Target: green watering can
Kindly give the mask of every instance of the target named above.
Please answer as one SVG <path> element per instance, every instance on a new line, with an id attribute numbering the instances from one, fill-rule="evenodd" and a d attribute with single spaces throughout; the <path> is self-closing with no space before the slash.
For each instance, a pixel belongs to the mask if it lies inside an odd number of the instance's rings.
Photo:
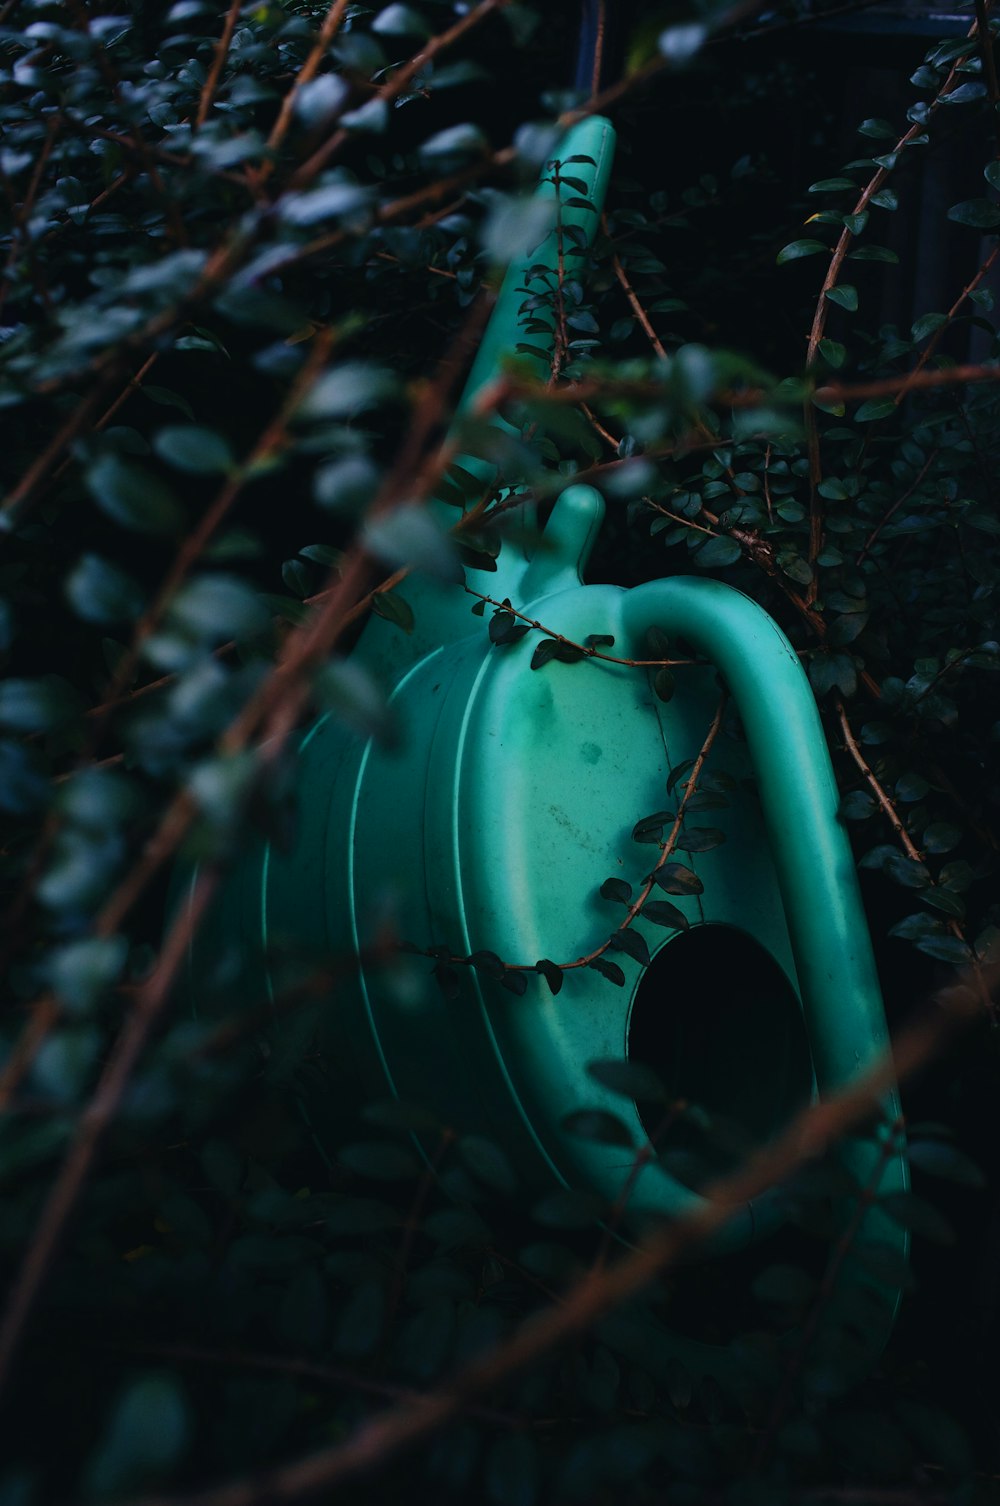
<path id="1" fill-rule="evenodd" d="M 601 522 L 604 502 L 593 488 L 573 484 L 558 498 L 535 550 L 509 538 L 483 592 L 579 645 L 603 637 L 602 654 L 647 659 L 646 632 L 655 627 L 708 663 L 681 668 L 669 705 L 655 696 L 647 670 L 597 657 L 530 668 L 540 631 L 497 646 L 462 586 L 414 576 L 405 587 L 417 620 L 412 634 L 373 616 L 354 655 L 390 692 L 404 735 L 394 749 L 356 735 L 327 715 L 302 737 L 296 763 L 297 833 L 290 850 L 260 843 L 224 889 L 191 951 L 190 990 L 207 1008 L 222 956 L 235 954 L 249 999 L 280 991 L 281 958 L 289 950 L 358 960 L 320 1013 L 322 1090 L 307 1094 L 314 1124 L 344 1104 L 394 1096 L 433 1109 L 441 1121 L 499 1143 L 529 1189 L 590 1188 L 612 1207 L 630 1178 L 632 1152 L 567 1132 L 566 1117 L 590 1108 L 613 1112 L 641 1145 L 664 1110 L 621 1097 L 587 1074 L 594 1059 L 627 1058 L 653 1066 L 671 1094 L 731 1123 L 752 1143 L 766 1142 L 802 1103 L 847 1084 L 887 1049 L 886 1026 L 850 848 L 837 816 L 839 798 L 813 696 L 794 651 L 769 616 L 742 593 L 707 578 L 670 578 L 628 590 L 580 582 Z M 708 819 L 726 841 L 691 832 L 693 816 L 671 858 L 687 870 L 670 886 L 675 925 L 634 920 L 652 958 L 641 966 L 634 943 L 605 951 L 598 961 L 621 969 L 622 987 L 591 966 L 520 973 L 528 987 L 512 993 L 497 964 L 569 963 L 594 953 L 625 916 L 605 894 L 638 895 L 661 850 L 632 839 L 637 822 L 682 798 L 684 765 L 698 754 L 719 704 L 720 676 L 741 719 L 745 743 L 721 732 L 705 761 L 703 792 L 730 791 Z M 594 117 L 572 128 L 557 154 L 578 181 L 560 214 L 565 246 L 592 240 L 613 156 L 613 127 Z M 524 336 L 524 302 L 557 255 L 556 234 L 509 270 L 462 399 L 467 408 Z M 369 961 L 391 897 L 397 932 L 419 948 L 477 960 L 407 1005 L 387 978 L 384 958 Z M 870 1364 L 891 1327 L 899 1293 L 859 1272 L 862 1256 L 904 1257 L 906 1234 L 874 1208 L 857 1227 L 855 1282 L 869 1300 L 863 1346 Z M 686 1212 L 699 1198 L 669 1159 L 647 1163 L 630 1189 L 623 1227 L 638 1240 L 647 1221 Z M 845 1146 L 843 1158 L 857 1182 L 886 1194 L 907 1186 L 905 1157 L 876 1134 Z M 767 1196 L 734 1216 L 711 1250 L 730 1257 L 779 1227 L 782 1204 Z M 729 1350 L 666 1334 L 663 1348 L 704 1374 L 733 1368 Z M 465 457 L 461 465 L 490 481 L 486 463 Z M 538 194 L 551 199 L 557 191 L 544 177 Z M 296 1022 L 276 1020 L 275 1039 Z M 452 524 L 455 509 L 433 505 Z"/>

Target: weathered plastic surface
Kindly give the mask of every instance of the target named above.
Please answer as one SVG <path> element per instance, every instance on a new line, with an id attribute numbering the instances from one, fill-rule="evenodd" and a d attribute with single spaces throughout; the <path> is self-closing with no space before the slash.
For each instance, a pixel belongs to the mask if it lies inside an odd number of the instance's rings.
<path id="1" fill-rule="evenodd" d="M 302 740 L 297 765 L 298 834 L 290 851 L 261 845 L 225 889 L 192 953 L 191 988 L 205 1007 L 227 951 L 251 1000 L 278 989 L 288 951 L 324 957 L 363 956 L 390 911 L 401 936 L 419 946 L 446 946 L 457 956 L 488 949 L 509 963 L 570 962 L 604 941 L 622 913 L 597 893 L 608 876 L 640 884 L 657 851 L 630 838 L 637 819 L 677 802 L 665 792 L 670 770 L 698 753 L 718 702 L 717 668 L 737 705 L 747 743 L 720 736 L 711 758 L 746 782 L 706 822 L 726 832 L 724 844 L 701 854 L 677 853 L 704 881 L 700 897 L 673 899 L 694 927 L 715 926 L 720 965 L 731 949 L 754 946 L 766 954 L 784 1000 L 765 1005 L 758 1033 L 741 1024 L 735 1046 L 708 966 L 699 1007 L 720 1022 L 709 1063 L 657 1062 L 679 1091 L 691 1071 L 761 1138 L 773 1134 L 798 1102 L 848 1083 L 886 1048 L 885 1021 L 849 844 L 837 818 L 838 794 L 813 696 L 794 651 L 768 615 L 742 594 L 711 579 L 674 578 L 630 590 L 580 583 L 604 507 L 590 487 L 570 486 L 556 504 L 536 557 L 505 547 L 497 574 L 473 574 L 472 583 L 579 643 L 592 634 L 614 635 L 616 655 L 642 658 L 644 633 L 652 625 L 684 640 L 715 666 L 680 668 L 672 702 L 657 701 L 644 670 L 594 660 L 529 669 L 538 634 L 495 648 L 463 588 L 414 579 L 405 587 L 418 621 L 413 636 L 373 618 L 356 651 L 391 687 L 404 736 L 394 752 L 352 735 L 332 716 L 320 720 Z M 613 1202 L 630 1170 L 629 1151 L 572 1136 L 561 1127 L 567 1113 L 598 1106 L 625 1118 L 638 1142 L 646 1134 L 639 1107 L 602 1089 L 585 1071 L 590 1060 L 628 1056 L 638 1016 L 671 1011 L 669 952 L 686 940 L 640 919 L 655 965 L 647 980 L 631 957 L 614 953 L 627 978 L 621 989 L 588 968 L 568 971 L 558 996 L 534 973 L 522 998 L 481 972 L 460 967 L 460 996 L 449 1001 L 431 985 L 416 1003 L 402 1001 L 382 966 L 360 966 L 321 1010 L 322 1063 L 307 1102 L 321 1138 L 323 1115 L 359 1098 L 396 1096 L 432 1108 L 449 1124 L 496 1139 L 529 1186 L 592 1187 Z M 653 1161 L 641 1172 L 630 1200 L 630 1227 L 689 1208 L 698 1196 Z M 511 269 L 465 400 L 516 344 L 524 266 Z M 573 167 L 599 208 L 610 163 L 612 128 L 594 119 L 573 130 L 560 155 L 592 158 Z M 767 1197 L 733 1220 L 714 1248 L 737 1250 L 774 1227 L 776 1207 Z M 856 1237 L 906 1253 L 905 1233 L 871 1212 Z M 868 1183 L 880 1164 L 877 1144 L 858 1140 L 845 1153 L 855 1176 Z M 874 1358 L 891 1326 L 897 1295 L 884 1289 L 867 1338 Z M 700 1371 L 725 1368 L 719 1351 L 689 1341 L 671 1342 Z M 906 1186 L 906 1161 L 897 1153 L 881 1170 L 882 1192 Z M 597 215 L 577 209 L 579 221 L 592 234 Z M 663 997 L 649 997 L 652 978 L 663 980 Z"/>

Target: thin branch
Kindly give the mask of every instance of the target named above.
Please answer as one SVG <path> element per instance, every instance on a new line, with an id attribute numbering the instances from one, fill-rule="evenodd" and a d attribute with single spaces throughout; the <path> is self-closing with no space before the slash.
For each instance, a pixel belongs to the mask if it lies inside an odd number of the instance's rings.
<path id="1" fill-rule="evenodd" d="M 910 837 L 892 801 L 865 759 L 851 729 L 846 710 L 842 702 L 838 700 L 836 707 L 838 720 L 846 747 L 862 775 L 868 784 L 877 802 L 890 823 L 907 857 L 923 866 L 923 856 Z"/>
<path id="2" fill-rule="evenodd" d="M 855 563 L 860 566 L 869 553 L 884 528 L 899 509 L 904 506 L 917 491 L 940 453 L 940 449 L 935 447 L 912 484 L 889 508 L 872 530 L 858 554 Z"/>
<path id="3" fill-rule="evenodd" d="M 819 491 L 823 477 L 817 414 L 813 401 L 807 395 L 804 406 L 804 419 L 810 465 L 809 530 L 808 561 L 814 572 L 807 594 L 807 601 L 811 605 L 818 589 L 814 565 L 822 548 L 825 509 Z M 814 368 L 819 358 L 819 345 L 824 336 L 830 306 L 827 295 L 836 285 L 842 267 L 854 238 L 854 232 L 845 224 L 834 249 L 818 296 L 807 344 L 806 369 Z M 866 213 L 873 197 L 888 180 L 892 167 L 881 166 L 861 191 L 852 211 L 852 216 Z M 914 123 L 898 140 L 889 155 L 894 166 L 897 158 L 925 128 L 926 120 Z M 937 109 L 950 91 L 960 65 L 968 55 L 967 51 L 954 61 L 944 83 L 929 107 L 929 113 Z M 971 37 L 975 31 L 975 25 L 970 32 Z"/>
<path id="4" fill-rule="evenodd" d="M 479 4 L 460 18 L 449 28 L 430 39 L 422 50 L 391 74 L 372 97 L 389 104 L 407 89 L 417 74 L 442 52 L 451 47 L 468 32 L 507 4 L 509 0 L 480 0 Z M 293 188 L 300 188 L 311 182 L 350 138 L 350 132 L 340 126 L 293 174 L 291 184 Z"/>
<path id="5" fill-rule="evenodd" d="M 197 129 L 203 125 L 213 107 L 215 96 L 231 44 L 236 25 L 242 6 L 243 0 L 231 0 L 220 39 L 216 47 L 212 63 L 201 92 L 195 123 Z"/>
<path id="6" fill-rule="evenodd" d="M 525 623 L 529 627 L 590 659 L 631 667 L 673 667 L 700 662 L 689 659 L 639 659 L 617 657 L 606 653 L 593 646 L 582 644 L 568 638 L 515 608 L 506 600 L 502 601 L 477 591 L 466 584 L 463 588 L 467 594 L 486 604 L 494 607 Z"/>
<path id="7" fill-rule="evenodd" d="M 329 1498 L 334 1490 L 389 1463 L 405 1450 L 433 1436 L 476 1400 L 583 1332 L 616 1307 L 644 1291 L 655 1278 L 720 1229 L 751 1200 L 787 1178 L 865 1121 L 898 1077 L 906 1077 L 938 1053 L 949 1036 L 978 1017 L 968 987 L 958 984 L 936 996 L 936 1009 L 896 1039 L 895 1068 L 887 1056 L 848 1087 L 797 1115 L 786 1130 L 735 1173 L 714 1182 L 693 1209 L 654 1229 L 641 1248 L 630 1251 L 613 1266 L 590 1272 L 571 1289 L 563 1303 L 535 1314 L 508 1339 L 454 1374 L 446 1386 L 363 1423 L 348 1440 L 282 1466 L 211 1489 L 187 1494 L 138 1498 L 128 1506 L 275 1506 L 321 1492 Z"/>
<path id="8" fill-rule="evenodd" d="M 186 958 L 191 934 L 214 893 L 216 874 L 202 869 L 189 904 L 169 934 L 154 973 L 138 992 L 134 1010 L 129 1014 L 103 1070 L 96 1089 L 78 1124 L 69 1150 L 43 1204 L 41 1215 L 9 1292 L 0 1327 L 0 1391 L 5 1387 L 35 1304 L 104 1139 L 121 1108 L 134 1069 L 150 1035 L 166 1008 L 175 976 Z"/>
<path id="9" fill-rule="evenodd" d="M 333 0 L 314 43 L 291 85 L 283 98 L 278 116 L 267 140 L 268 150 L 276 154 L 290 128 L 298 95 L 302 88 L 316 75 L 339 29 L 348 6 L 349 0 Z M 262 166 L 258 181 L 262 182 L 272 172 L 276 156 Z"/>
<path id="10" fill-rule="evenodd" d="M 894 404 L 898 407 L 912 388 L 912 381 L 925 367 L 936 351 L 943 337 L 956 318 L 963 304 L 977 288 L 992 268 L 1000 251 L 1000 242 L 998 240 L 971 280 L 964 288 L 947 313 L 943 322 L 934 332 L 921 353 L 906 385 L 897 392 L 894 398 Z M 1000 126 L 1000 114 L 997 119 Z"/>

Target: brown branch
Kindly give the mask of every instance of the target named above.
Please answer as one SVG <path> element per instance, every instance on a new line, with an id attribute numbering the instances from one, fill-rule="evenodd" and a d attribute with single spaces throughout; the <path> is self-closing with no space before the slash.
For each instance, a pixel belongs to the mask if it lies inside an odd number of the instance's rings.
<path id="1" fill-rule="evenodd" d="M 701 748 L 683 784 L 684 791 L 669 835 L 660 845 L 659 856 L 638 897 L 630 905 L 625 917 L 608 940 L 593 950 L 573 960 L 554 964 L 563 972 L 587 967 L 613 947 L 613 936 L 630 928 L 639 916 L 655 885 L 657 875 L 672 855 L 679 839 L 687 805 L 697 791 L 697 783 L 711 748 L 719 732 L 728 696 L 723 691 L 717 710 Z M 537 972 L 536 963 L 504 963 L 505 970 L 511 972 Z M 446 961 L 457 966 L 475 966 L 470 956 L 449 956 Z M 669 663 L 678 661 L 618 661 L 612 662 L 625 663 Z M 555 638 L 560 636 L 543 627 L 544 632 Z M 590 657 L 600 657 L 587 650 L 582 651 Z M 436 953 L 427 951 L 423 955 L 437 957 Z"/>
<path id="2" fill-rule="evenodd" d="M 106 1353 L 228 1368 L 290 1375 L 323 1384 L 402 1402 L 417 1400 L 421 1393 L 409 1387 L 374 1380 L 343 1367 L 321 1364 L 294 1356 L 238 1350 L 216 1350 L 196 1345 L 168 1343 L 145 1345 L 112 1342 L 95 1346 Z M 491 1409 L 474 1407 L 469 1412 L 492 1424 L 509 1427 L 522 1425 L 521 1419 Z"/>
<path id="3" fill-rule="evenodd" d="M 287 443 L 289 422 L 296 409 L 319 375 L 334 342 L 334 330 L 325 329 L 316 334 L 307 359 L 276 414 L 241 465 L 226 480 L 191 532 L 186 535 L 152 602 L 136 625 L 130 646 L 116 667 L 104 703 L 114 703 L 131 680 L 139 661 L 143 645 L 159 626 L 177 591 L 230 511 L 248 479 L 262 462 L 272 459 Z M 89 738 L 85 756 L 89 757 L 96 748 L 103 726 L 103 719 L 99 717 Z"/>
<path id="4" fill-rule="evenodd" d="M 908 858 L 923 865 L 923 856 L 910 837 L 892 801 L 865 759 L 851 729 L 846 710 L 842 702 L 838 700 L 836 706 L 838 720 L 846 747 L 894 831 Z"/>
<path id="5" fill-rule="evenodd" d="M 691 659 L 644 659 L 622 658 L 605 653 L 594 647 L 585 645 L 568 638 L 515 608 L 506 600 L 502 601 L 477 591 L 466 584 L 464 589 L 467 594 L 512 616 L 523 622 L 533 629 L 588 658 L 630 667 L 674 667 L 699 662 Z"/>
<path id="6" fill-rule="evenodd" d="M 267 140 L 267 149 L 276 154 L 291 126 L 297 97 L 302 87 L 315 76 L 339 29 L 348 5 L 348 0 L 333 0 L 311 49 L 282 101 L 278 116 Z M 263 165 L 258 176 L 258 181 L 263 182 L 273 169 L 275 157 Z"/>
<path id="7" fill-rule="evenodd" d="M 1000 380 L 1000 365 L 981 364 L 977 365 L 966 364 L 932 371 L 920 370 L 902 375 L 851 384 L 841 383 L 827 383 L 816 389 L 816 396 L 829 402 L 848 402 L 921 390 L 933 390 L 960 385 L 986 383 Z"/>
<path id="8" fill-rule="evenodd" d="M 919 488 L 940 452 L 940 448 L 935 448 L 930 455 L 912 484 L 889 508 L 872 530 L 858 554 L 855 563 L 860 567 L 884 528 L 899 509 L 906 504 Z"/>
<path id="9" fill-rule="evenodd" d="M 481 0 L 477 6 L 459 19 L 448 29 L 430 39 L 423 49 L 389 76 L 372 97 L 389 104 L 407 89 L 414 78 L 427 64 L 493 13 L 503 8 L 509 0 Z M 340 126 L 293 174 L 290 186 L 300 188 L 311 182 L 350 138 L 350 131 Z"/>
<path id="10" fill-rule="evenodd" d="M 242 6 L 242 0 L 231 0 L 220 39 L 215 50 L 212 63 L 201 92 L 195 123 L 197 129 L 204 124 L 212 108 L 221 76 L 229 51 L 236 25 Z"/>
<path id="11" fill-rule="evenodd" d="M 186 959 L 190 938 L 214 891 L 217 875 L 202 869 L 189 904 L 170 931 L 153 975 L 137 992 L 134 1010 L 129 1014 L 98 1081 L 97 1088 L 78 1122 L 70 1148 L 43 1204 L 41 1214 L 9 1293 L 0 1327 L 0 1392 L 6 1384 L 35 1304 L 104 1139 L 119 1112 L 134 1069 L 150 1035 L 166 1008 L 175 976 Z"/>
<path id="12" fill-rule="evenodd" d="M 876 1200 L 884 1172 L 890 1161 L 905 1144 L 905 1124 L 900 1115 L 885 1134 L 876 1161 L 866 1184 L 860 1189 L 853 1211 L 832 1251 L 806 1319 L 789 1356 L 765 1426 L 760 1434 L 754 1454 L 753 1468 L 755 1472 L 763 1467 L 778 1429 L 792 1398 L 794 1384 L 804 1365 L 824 1314 L 833 1296 L 841 1272 L 870 1209 Z"/>
<path id="13" fill-rule="evenodd" d="M 159 358 L 159 352 L 154 351 L 145 361 L 134 376 L 130 376 L 119 394 L 94 423 L 93 432 L 103 431 L 132 395 L 141 388 L 142 383 Z M 65 455 L 53 472 L 49 480 L 48 486 L 61 477 L 72 463 L 73 455 Z M 35 502 L 40 501 L 43 493 L 39 493 L 34 497 Z"/>
<path id="14" fill-rule="evenodd" d="M 598 0 L 597 9 L 597 25 L 591 82 L 591 94 L 596 95 L 599 91 L 604 59 L 604 54 L 606 34 L 606 0 Z"/>
<path id="15" fill-rule="evenodd" d="M 810 467 L 810 491 L 809 506 L 810 526 L 808 560 L 815 572 L 806 597 L 811 606 L 818 588 L 814 565 L 822 548 L 824 512 L 823 502 L 818 489 L 823 480 L 818 423 L 815 406 L 807 395 L 804 406 L 804 418 Z M 855 234 L 845 225 L 838 239 L 819 293 L 807 345 L 806 365 L 807 371 L 816 365 L 829 313 L 827 293 L 834 288 Z M 866 212 L 873 197 L 890 177 L 891 168 L 882 165 L 862 190 L 852 210 L 852 216 Z M 960 64 L 969 54 L 965 53 L 954 61 L 944 83 L 929 106 L 929 113 L 937 109 L 950 90 Z M 912 125 L 899 139 L 889 155 L 896 157 L 924 130 L 926 119 Z"/>
<path id="16" fill-rule="evenodd" d="M 69 446 L 85 427 L 94 411 L 100 404 L 114 379 L 114 366 L 110 366 L 94 383 L 85 396 L 81 398 L 47 446 L 26 470 L 17 484 L 0 505 L 0 530 L 9 532 L 16 528 L 30 505 L 35 501 L 38 490 Z"/>
<path id="17" fill-rule="evenodd" d="M 845 1089 L 800 1113 L 782 1134 L 735 1173 L 713 1182 L 695 1208 L 651 1232 L 642 1247 L 628 1252 L 612 1267 L 590 1272 L 573 1287 L 562 1304 L 545 1309 L 526 1321 L 514 1335 L 454 1374 L 446 1386 L 363 1423 L 349 1439 L 287 1464 L 211 1489 L 183 1495 L 142 1497 L 129 1506 L 273 1506 L 322 1492 L 329 1498 L 335 1489 L 389 1463 L 408 1448 L 438 1432 L 473 1402 L 583 1332 L 620 1304 L 638 1295 L 687 1251 L 710 1237 L 749 1202 L 823 1153 L 863 1122 L 899 1077 L 906 1077 L 930 1060 L 957 1029 L 977 1018 L 968 988 L 959 983 L 935 997 L 936 1009 L 900 1036 L 895 1045 L 895 1069 L 887 1056 Z"/>
<path id="18" fill-rule="evenodd" d="M 847 749 L 869 786 L 883 812 L 889 821 L 907 857 L 923 866 L 922 855 L 910 838 L 890 798 L 867 763 L 853 735 L 843 703 L 838 700 L 836 708 L 839 722 Z M 970 958 L 970 973 L 976 989 L 980 1005 L 987 1016 L 993 1017 L 993 1003 L 982 965 L 969 942 L 963 926 L 953 917 L 944 917 L 948 931 L 967 948 Z"/>
<path id="19" fill-rule="evenodd" d="M 974 276 L 962 291 L 946 314 L 944 323 L 934 332 L 919 357 L 911 375 L 913 378 L 922 371 L 936 351 L 941 340 L 957 316 L 962 305 L 975 290 L 991 269 L 1000 251 L 1000 241 L 998 241 L 983 262 Z M 909 380 L 895 396 L 894 402 L 897 407 L 909 393 L 912 384 Z M 998 126 L 1000 128 L 1000 115 L 997 116 Z"/>

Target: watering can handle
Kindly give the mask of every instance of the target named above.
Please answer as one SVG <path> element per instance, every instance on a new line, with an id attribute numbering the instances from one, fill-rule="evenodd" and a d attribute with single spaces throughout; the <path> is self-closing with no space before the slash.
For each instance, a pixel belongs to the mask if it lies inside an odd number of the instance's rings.
<path id="1" fill-rule="evenodd" d="M 714 580 L 678 577 L 642 585 L 628 593 L 622 610 L 626 632 L 638 653 L 644 633 L 653 626 L 684 640 L 719 668 L 739 712 L 756 774 L 771 852 L 786 914 L 819 1092 L 824 1095 L 848 1084 L 888 1051 L 887 1027 L 850 845 L 838 817 L 840 800 L 814 696 L 793 647 L 767 613 L 743 593 Z M 844 1158 L 862 1186 L 876 1181 L 881 1194 L 905 1189 L 908 1179 L 905 1152 L 888 1148 L 884 1130 L 876 1140 L 853 1141 Z M 906 1233 L 876 1208 L 866 1217 L 857 1237 L 862 1242 L 888 1243 L 905 1256 Z M 892 1120 L 899 1114 L 895 1091 L 888 1093 L 882 1105 Z M 899 1292 L 882 1290 L 894 1310 Z"/>
<path id="2" fill-rule="evenodd" d="M 830 1090 L 847 1082 L 884 1052 L 887 1042 L 882 1003 L 850 847 L 837 815 L 840 801 L 814 696 L 794 649 L 767 613 L 743 593 L 713 580 L 679 577 L 642 585 L 628 593 L 624 607 L 625 624 L 634 644 L 653 626 L 673 638 L 681 637 L 720 670 L 741 717 L 753 762 L 807 1015 L 814 1009 L 835 1018 L 846 997 L 865 1001 L 869 1027 L 860 1050 L 857 1034 L 826 1043 L 824 1058 L 814 1063 L 821 1088 Z"/>

